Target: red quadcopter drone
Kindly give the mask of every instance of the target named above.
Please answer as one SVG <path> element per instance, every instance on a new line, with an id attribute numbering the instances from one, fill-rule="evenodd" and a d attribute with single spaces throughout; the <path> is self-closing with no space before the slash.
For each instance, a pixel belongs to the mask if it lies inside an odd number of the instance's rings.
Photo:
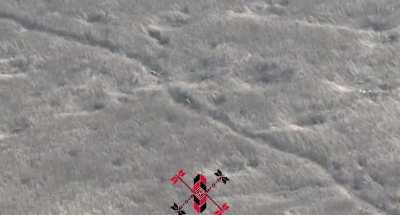
<path id="1" fill-rule="evenodd" d="M 207 199 L 209 199 L 217 208 L 213 215 L 223 215 L 229 209 L 229 205 L 226 203 L 219 205 L 208 193 L 215 187 L 217 183 L 221 182 L 225 185 L 229 180 L 229 178 L 223 175 L 223 173 L 219 169 L 213 174 L 218 177 L 216 181 L 210 186 L 212 187 L 207 188 L 206 181 L 206 176 L 199 174 L 196 175 L 193 180 L 194 182 L 193 187 L 191 187 L 185 182 L 183 178 L 186 174 L 184 170 L 180 169 L 177 174 L 170 179 L 171 183 L 175 186 L 180 181 L 191 193 L 190 197 L 185 200 L 182 204 L 178 206 L 179 205 L 174 202 L 170 208 L 179 215 L 183 215 L 187 213 L 183 209 L 184 206 L 188 204 L 193 197 L 193 208 L 197 214 L 204 212 L 207 206 Z"/>

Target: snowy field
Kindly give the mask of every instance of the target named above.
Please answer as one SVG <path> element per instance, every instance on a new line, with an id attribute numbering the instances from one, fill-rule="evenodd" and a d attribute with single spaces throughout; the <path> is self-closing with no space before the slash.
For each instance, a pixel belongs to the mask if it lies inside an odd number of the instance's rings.
<path id="1" fill-rule="evenodd" d="M 226 215 L 400 215 L 400 1 L 392 0 L 0 0 L 0 215 L 172 215 L 171 203 L 184 201 L 188 194 L 182 186 L 172 186 L 169 180 L 179 168 L 186 169 L 188 182 L 198 172 L 204 172 L 211 184 L 213 172 L 219 167 L 232 181 L 212 191 L 212 196 L 220 202 L 228 202 L 232 208 Z M 216 209 L 210 202 L 205 214 L 211 214 Z M 186 209 L 187 214 L 194 214 L 190 204 Z"/>

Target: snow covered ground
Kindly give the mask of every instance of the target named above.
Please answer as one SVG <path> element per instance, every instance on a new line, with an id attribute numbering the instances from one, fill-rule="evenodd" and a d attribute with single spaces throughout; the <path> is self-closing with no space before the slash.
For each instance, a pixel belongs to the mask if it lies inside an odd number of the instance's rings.
<path id="1" fill-rule="evenodd" d="M 77 215 L 101 214 L 108 215 L 155 215 L 174 214 L 169 207 L 174 201 L 181 202 L 188 196 L 184 188 L 171 186 L 168 179 L 181 167 L 187 171 L 189 181 L 198 171 L 208 175 L 211 184 L 213 172 L 219 167 L 232 180 L 225 186 L 219 186 L 211 195 L 220 202 L 229 202 L 231 215 L 400 215 L 400 2 L 396 0 L 88 0 L 0 0 L 0 215 L 42 215 L 54 214 Z M 210 203 L 205 214 L 211 214 L 215 209 Z M 194 215 L 190 205 L 186 212 Z"/>

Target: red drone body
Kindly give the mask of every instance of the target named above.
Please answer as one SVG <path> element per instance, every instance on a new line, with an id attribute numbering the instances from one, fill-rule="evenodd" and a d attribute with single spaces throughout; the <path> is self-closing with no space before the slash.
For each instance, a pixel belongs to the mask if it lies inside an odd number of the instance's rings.
<path id="1" fill-rule="evenodd" d="M 229 179 L 229 178 L 223 175 L 221 171 L 219 170 L 214 174 L 218 177 L 216 181 L 207 189 L 207 180 L 206 176 L 201 174 L 197 174 L 193 181 L 193 187 L 191 187 L 182 179 L 186 174 L 184 170 L 181 169 L 170 179 L 171 183 L 175 185 L 180 181 L 191 193 L 190 197 L 185 200 L 183 204 L 179 206 L 175 203 L 170 207 L 179 215 L 183 215 L 187 213 L 182 209 L 193 197 L 193 208 L 196 213 L 199 214 L 205 211 L 207 207 L 207 200 L 210 200 L 217 208 L 213 215 L 222 215 L 229 210 L 229 206 L 226 202 L 221 205 L 219 205 L 214 199 L 210 197 L 208 193 L 215 187 L 217 183 L 222 181 L 225 185 Z"/>

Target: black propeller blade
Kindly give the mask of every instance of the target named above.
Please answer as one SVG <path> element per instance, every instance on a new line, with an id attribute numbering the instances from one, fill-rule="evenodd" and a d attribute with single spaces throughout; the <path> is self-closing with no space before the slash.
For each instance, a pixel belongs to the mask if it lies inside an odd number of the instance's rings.
<path id="1" fill-rule="evenodd" d="M 175 202 L 173 206 L 171 206 L 171 210 L 172 209 L 176 211 L 178 210 L 178 206 Z"/>
<path id="2" fill-rule="evenodd" d="M 174 202 L 173 206 L 169 207 L 172 209 L 179 215 L 184 215 L 187 213 L 185 211 L 180 209 L 178 205 Z"/>
<path id="3" fill-rule="evenodd" d="M 229 182 L 229 178 L 225 176 L 223 176 L 222 171 L 219 169 L 218 168 L 217 172 L 214 173 L 216 176 L 221 177 L 222 182 L 225 184 L 227 183 L 228 180 Z"/>
<path id="4" fill-rule="evenodd" d="M 221 170 L 218 169 L 216 173 L 214 173 L 215 175 L 219 177 L 223 175 L 222 174 Z"/>

